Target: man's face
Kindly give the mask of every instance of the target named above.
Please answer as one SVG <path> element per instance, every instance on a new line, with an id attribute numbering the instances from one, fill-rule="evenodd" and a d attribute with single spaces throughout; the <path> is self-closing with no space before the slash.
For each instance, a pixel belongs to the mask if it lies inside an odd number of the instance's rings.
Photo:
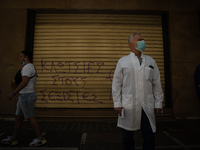
<path id="1" fill-rule="evenodd" d="M 140 35 L 135 35 L 132 39 L 130 43 L 130 45 L 132 52 L 134 52 L 136 54 L 142 53 L 140 51 L 136 50 L 138 40 L 139 41 L 141 41 L 145 39 Z"/>
<path id="2" fill-rule="evenodd" d="M 23 53 L 20 53 L 20 55 L 19 60 L 21 64 L 22 64 L 22 63 L 25 59 L 25 57 Z"/>

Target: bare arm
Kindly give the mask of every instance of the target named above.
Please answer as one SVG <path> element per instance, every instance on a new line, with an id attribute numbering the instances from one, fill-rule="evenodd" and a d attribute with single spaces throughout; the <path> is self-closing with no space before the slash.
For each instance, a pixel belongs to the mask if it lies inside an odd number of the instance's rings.
<path id="1" fill-rule="evenodd" d="M 29 81 L 29 77 L 27 76 L 23 76 L 22 81 L 19 85 L 12 93 L 8 95 L 7 99 L 11 100 L 14 96 L 14 95 L 18 93 L 25 87 L 27 86 L 25 85 L 27 85 Z"/>

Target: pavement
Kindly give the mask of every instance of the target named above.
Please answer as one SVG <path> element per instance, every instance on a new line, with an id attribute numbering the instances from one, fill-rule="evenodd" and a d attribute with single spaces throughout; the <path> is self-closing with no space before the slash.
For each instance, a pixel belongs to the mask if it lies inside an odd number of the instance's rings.
<path id="1" fill-rule="evenodd" d="M 41 129 L 47 140 L 46 144 L 39 147 L 29 147 L 29 143 L 35 138 L 35 135 L 29 123 L 30 122 L 25 121 L 21 130 L 18 138 L 19 144 L 15 146 L 12 146 L 0 144 L 0 150 L 123 150 L 121 138 L 121 132 L 120 128 L 116 127 L 117 118 L 104 119 L 100 118 L 90 119 L 77 119 L 75 120 L 67 118 L 65 119 L 59 119 L 59 118 L 52 120 L 41 118 L 38 120 Z M 180 120 L 175 119 L 166 117 L 158 117 L 157 120 L 157 131 L 155 135 L 156 139 L 156 150 L 200 150 L 200 119 Z M 0 139 L 6 138 L 7 136 L 11 135 L 13 130 L 14 124 L 14 120 L 0 119 Z M 135 132 L 134 138 L 136 146 L 136 150 L 141 150 L 143 141 L 142 138 L 141 131 L 139 130 Z"/>

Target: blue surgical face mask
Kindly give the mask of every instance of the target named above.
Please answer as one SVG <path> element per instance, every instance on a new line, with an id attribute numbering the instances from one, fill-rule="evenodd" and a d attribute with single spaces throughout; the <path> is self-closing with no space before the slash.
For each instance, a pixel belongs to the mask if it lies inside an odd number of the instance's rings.
<path id="1" fill-rule="evenodd" d="M 139 41 L 138 40 L 136 49 L 141 52 L 143 52 L 145 49 L 145 41 L 143 40 L 141 41 Z"/>
<path id="2" fill-rule="evenodd" d="M 23 60 L 22 65 L 25 66 L 26 64 L 25 60 L 24 62 Z"/>

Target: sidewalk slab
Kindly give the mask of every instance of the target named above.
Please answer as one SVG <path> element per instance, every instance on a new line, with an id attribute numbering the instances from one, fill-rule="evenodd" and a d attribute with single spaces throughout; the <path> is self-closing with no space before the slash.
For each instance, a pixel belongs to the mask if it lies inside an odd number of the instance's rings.
<path id="1" fill-rule="evenodd" d="M 116 126 L 116 120 L 102 121 L 96 121 L 93 122 L 83 121 L 69 122 L 71 121 L 61 122 L 57 121 L 53 122 L 49 122 L 47 121 L 43 122 L 39 121 L 40 128 L 47 140 L 46 144 L 40 147 L 32 148 L 29 147 L 29 143 L 35 138 L 35 135 L 29 123 L 30 122 L 25 121 L 21 130 L 20 134 L 18 138 L 20 143 L 14 147 L 0 144 L 0 150 L 30 150 L 28 149 L 37 150 L 123 150 L 122 141 L 122 136 L 121 129 Z M 200 120 L 178 120 L 172 119 L 168 120 L 163 119 L 161 120 L 157 120 L 157 132 L 155 133 L 156 141 L 156 150 L 200 150 Z M 14 121 L 0 121 L 0 139 L 6 138 L 7 136 L 11 135 L 14 127 Z M 143 141 L 142 135 L 140 130 L 135 132 L 134 137 L 136 146 L 136 150 L 141 150 Z"/>

